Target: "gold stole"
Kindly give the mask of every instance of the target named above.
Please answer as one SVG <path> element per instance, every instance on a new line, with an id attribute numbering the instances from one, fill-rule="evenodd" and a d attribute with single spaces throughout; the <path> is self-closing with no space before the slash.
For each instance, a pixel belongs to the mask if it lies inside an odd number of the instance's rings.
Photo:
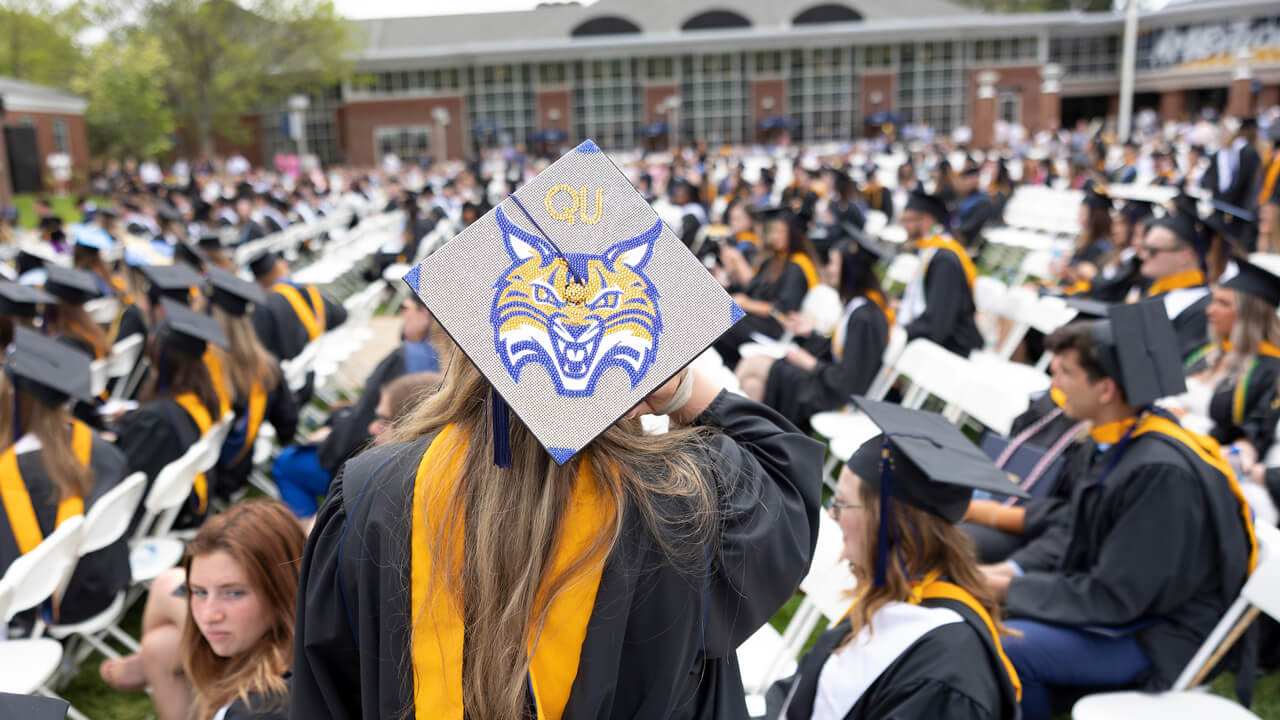
<path id="1" fill-rule="evenodd" d="M 1015 691 L 1016 699 L 1020 702 L 1022 698 L 1022 688 L 1019 676 L 1005 652 L 991 616 L 972 594 L 960 586 L 939 579 L 941 574 L 937 569 L 927 574 L 923 581 L 911 584 L 911 595 L 907 602 L 916 606 L 926 599 L 943 599 L 959 602 L 974 612 L 984 622 L 1008 678 Z M 848 615 L 861 598 L 859 597 L 841 619 Z"/>
<path id="2" fill-rule="evenodd" d="M 218 401 L 220 415 L 225 415 L 227 411 L 231 409 L 231 399 L 229 390 L 227 386 L 227 377 L 223 369 L 222 359 L 217 350 L 210 346 L 206 350 L 202 359 L 211 377 L 212 382 Z"/>
<path id="3" fill-rule="evenodd" d="M 1175 290 L 1204 286 L 1206 282 L 1203 271 L 1196 269 L 1178 273 L 1157 279 L 1147 291 L 1147 296 L 1152 296 Z"/>
<path id="4" fill-rule="evenodd" d="M 468 439 L 452 424 L 444 428 L 425 451 L 418 468 L 414 489 L 411 540 L 411 605 L 418 620 L 411 639 L 416 717 L 449 720 L 463 720 L 462 681 L 464 630 L 459 583 L 456 579 L 440 582 L 434 575 L 430 545 L 438 528 L 446 527 L 456 553 L 462 553 L 465 513 L 447 517 L 450 493 L 460 474 Z M 604 565 L 604 558 L 598 558 L 551 601 L 544 624 L 538 636 L 529 638 L 530 682 L 539 720 L 559 720 L 563 714 L 578 670 L 582 648 Z M 614 512 L 607 497 L 600 492 L 586 456 L 581 458 L 570 504 L 561 521 L 549 578 L 559 577 L 591 549 L 600 533 L 612 522 Z"/>
<path id="5" fill-rule="evenodd" d="M 1252 375 L 1258 364 L 1258 360 L 1255 356 L 1250 362 L 1249 369 L 1237 384 L 1233 392 L 1232 413 L 1233 422 L 1238 425 L 1243 421 L 1245 409 L 1246 395 Z M 1257 355 L 1280 358 L 1280 348 L 1268 341 L 1262 340 L 1258 349 Z M 1230 341 L 1222 341 L 1223 350 L 1228 352 L 1232 349 Z"/>
<path id="6" fill-rule="evenodd" d="M 20 471 L 15 447 L 11 446 L 0 455 L 0 498 L 3 502 L 9 524 L 15 538 L 20 554 L 26 554 L 39 545 L 44 539 L 28 489 Z M 91 455 L 93 431 L 80 421 L 72 421 L 72 447 L 74 456 L 80 464 L 89 467 Z M 58 505 L 55 528 L 71 517 L 84 514 L 84 499 L 73 494 L 61 500 Z"/>
<path id="7" fill-rule="evenodd" d="M 808 289 L 812 289 L 818 285 L 820 281 L 817 271 L 813 263 L 808 256 L 803 253 L 794 253 L 789 257 L 789 261 L 796 264 L 803 272 L 806 278 Z"/>
<path id="8" fill-rule="evenodd" d="M 289 303 L 306 330 L 310 340 L 316 340 L 325 330 L 325 311 L 322 298 L 313 286 L 305 286 L 310 302 L 309 307 L 298 289 L 285 283 L 279 283 L 273 287 L 272 291 L 284 297 Z"/>
<path id="9" fill-rule="evenodd" d="M 1280 179 L 1280 150 L 1272 153 L 1270 164 L 1266 172 L 1264 182 L 1257 199 L 1257 203 L 1259 207 L 1267 203 L 1274 193 L 1277 184 L 1277 180 Z"/>
<path id="10" fill-rule="evenodd" d="M 230 465 L 236 466 L 247 454 L 251 452 L 264 416 L 268 398 L 259 381 L 254 381 L 251 387 L 248 400 L 248 409 L 247 428 L 244 446 L 240 450 Z"/>
<path id="11" fill-rule="evenodd" d="M 972 293 L 979 273 L 964 247 L 949 236 L 937 235 L 917 243 L 919 249 L 944 249 L 949 250 L 955 254 L 960 262 L 969 287 Z"/>
<path id="12" fill-rule="evenodd" d="M 202 436 L 207 433 L 212 424 L 212 420 L 206 407 L 195 393 L 185 393 L 173 399 L 184 409 L 197 425 Z M 206 475 L 202 472 L 195 477 L 193 487 L 199 501 L 198 512 L 203 514 L 206 510 L 208 503 L 208 489 Z"/>

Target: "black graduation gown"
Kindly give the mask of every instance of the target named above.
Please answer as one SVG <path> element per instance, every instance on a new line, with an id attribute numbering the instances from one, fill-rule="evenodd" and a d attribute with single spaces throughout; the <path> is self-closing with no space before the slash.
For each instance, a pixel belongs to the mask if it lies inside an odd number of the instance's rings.
<path id="1" fill-rule="evenodd" d="M 170 397 L 161 397 L 121 417 L 115 428 L 117 436 L 116 444 L 124 453 L 127 458 L 129 473 L 140 471 L 146 473 L 148 493 L 160 470 L 183 455 L 202 435 L 199 427 L 183 407 Z M 203 521 L 204 513 L 199 512 L 199 499 L 194 489 L 179 514 L 176 527 L 196 527 Z M 217 486 L 216 471 L 212 469 L 205 473 L 207 486 L 211 490 Z M 130 527 L 131 534 L 141 519 L 143 509 L 140 507 Z"/>
<path id="2" fill-rule="evenodd" d="M 253 449 L 246 451 L 237 463 L 231 464 L 242 451 L 246 434 L 238 432 L 242 425 L 247 426 L 248 399 L 240 397 L 233 404 L 235 419 L 218 466 L 217 483 L 210 491 L 213 496 L 226 499 L 246 485 L 253 470 Z M 299 409 L 296 399 L 281 376 L 281 380 L 276 387 L 267 392 L 266 407 L 262 423 L 270 423 L 276 432 L 276 436 L 282 445 L 290 445 L 297 430 Z"/>
<path id="3" fill-rule="evenodd" d="M 893 194 L 889 188 L 878 186 L 865 189 L 862 192 L 864 201 L 868 209 L 883 212 L 891 222 L 894 216 Z"/>
<path id="4" fill-rule="evenodd" d="M 751 280 L 744 291 L 749 298 L 772 303 L 774 311 L 783 314 L 799 310 L 809 289 L 807 277 L 799 265 L 789 260 L 776 280 L 768 279 L 766 270 L 762 267 Z M 775 339 L 783 335 L 783 326 L 772 316 L 767 317 L 746 313 L 742 319 L 722 335 L 713 345 L 728 368 L 733 369 L 740 358 L 738 349 L 741 345 L 752 341 L 751 335 L 758 332 Z"/>
<path id="5" fill-rule="evenodd" d="M 665 560 L 635 513 L 625 515 L 619 543 L 605 564 L 581 653 L 581 661 L 563 717 L 567 720 L 606 718 L 744 718 L 747 712 L 734 650 L 790 598 L 809 564 L 817 536 L 822 448 L 772 410 L 723 391 L 697 421 L 723 431 L 708 435 L 707 468 L 716 468 L 715 491 L 723 515 L 717 553 L 691 572 L 679 573 Z M 410 607 L 409 528 L 415 473 L 428 440 L 376 447 L 347 462 L 318 515 L 301 566 L 290 716 L 299 720 L 401 717 L 414 701 L 408 638 L 415 611 Z"/>
<path id="6" fill-rule="evenodd" d="M 850 314 L 845 327 L 841 360 L 836 360 L 829 348 L 823 353 L 812 371 L 805 370 L 780 359 L 771 366 L 765 386 L 764 402 L 778 411 L 803 430 L 809 431 L 809 418 L 815 413 L 839 408 L 848 402 L 851 395 L 865 393 L 881 367 L 884 351 L 888 344 L 889 328 L 884 312 L 872 302 L 867 302 Z"/>
<path id="7" fill-rule="evenodd" d="M 937 720 L 1012 720 L 1018 717 L 1016 694 L 985 623 L 972 609 L 960 602 L 931 597 L 920 603 L 926 607 L 943 607 L 957 612 L 965 622 L 945 624 L 924 634 L 883 671 L 867 689 L 845 716 L 845 720 Z M 773 685 L 766 695 L 767 717 L 773 720 L 809 720 L 813 712 L 820 674 L 829 657 L 850 632 L 850 621 L 846 617 L 834 627 L 823 632 L 810 650 L 799 661 L 796 674 Z M 794 685 L 795 691 L 785 716 L 778 715 L 788 693 Z"/>
<path id="8" fill-rule="evenodd" d="M 1123 302 L 1131 290 L 1136 286 L 1141 287 L 1148 283 L 1140 274 L 1141 260 L 1135 256 L 1117 267 L 1114 273 L 1107 277 L 1100 273 L 1093 279 L 1089 290 L 1084 293 L 1085 297 L 1103 302 L 1112 303 Z"/>
<path id="9" fill-rule="evenodd" d="M 289 697 L 280 698 L 275 696 L 267 696 L 257 693 L 250 693 L 247 702 L 242 698 L 238 698 L 228 706 L 222 720 L 286 720 L 289 716 Z M 287 685 L 290 679 L 290 672 L 284 675 Z"/>
<path id="10" fill-rule="evenodd" d="M 1020 555 L 1014 556 L 1027 574 L 1011 580 L 1006 600 L 1008 615 L 1068 626 L 1123 626 L 1142 621 L 1154 623 L 1135 632 L 1153 667 L 1138 683 L 1148 689 L 1167 689 L 1239 592 L 1247 573 L 1249 543 L 1238 504 L 1226 479 L 1183 443 L 1153 431 L 1134 437 L 1110 474 L 1098 485 L 1099 478 L 1120 448 L 1098 453 L 1092 439 L 1085 442 L 1087 480 L 1076 483 L 1070 504 L 1070 521 L 1061 560 L 1049 566 L 1038 566 Z M 1047 534 L 1035 542 L 1063 542 Z"/>
<path id="11" fill-rule="evenodd" d="M 116 336 L 117 342 L 135 334 L 142 333 L 145 342 L 148 330 L 144 312 L 135 304 L 125 305 L 121 314 Z"/>
<path id="12" fill-rule="evenodd" d="M 940 247 L 932 256 L 924 273 L 925 310 L 906 327 L 909 339 L 924 337 L 959 355 L 967 357 L 971 351 L 981 348 L 984 342 L 975 322 L 976 307 L 962 264 L 953 252 Z"/>
<path id="13" fill-rule="evenodd" d="M 979 197 L 973 198 L 972 196 L 958 202 L 956 218 L 951 227 L 952 235 L 963 245 L 970 248 L 980 246 L 982 239 L 981 234 L 983 229 L 996 215 L 996 208 L 987 195 L 980 192 Z"/>
<path id="14" fill-rule="evenodd" d="M 330 434 L 318 445 L 317 456 L 320 466 L 335 473 L 344 463 L 367 445 L 371 438 L 368 429 L 376 415 L 376 409 L 380 401 L 380 390 L 385 384 L 405 375 L 406 369 L 403 344 L 386 356 L 375 368 L 365 381 L 364 389 L 356 403 L 335 413 L 332 417 Z"/>
<path id="15" fill-rule="evenodd" d="M 294 359 L 311 340 L 302 322 L 287 299 L 281 294 L 268 291 L 266 302 L 255 304 L 253 311 L 253 323 L 259 339 L 265 348 L 281 361 Z M 345 322 L 347 315 L 345 307 L 322 295 L 321 300 L 324 306 L 326 330 L 330 330 Z M 312 308 L 310 294 L 303 289 L 300 294 L 308 306 Z"/>
<path id="16" fill-rule="evenodd" d="M 1184 361 L 1208 342 L 1207 310 L 1211 300 L 1211 294 L 1206 292 L 1205 296 L 1193 303 L 1171 320 Z"/>
<path id="17" fill-rule="evenodd" d="M 128 543 L 127 534 L 110 545 L 83 558 L 77 563 L 59 608 L 59 623 L 73 623 L 83 621 L 106 609 L 117 594 L 127 586 L 131 578 Z M 18 466 L 29 494 L 41 532 L 46 537 L 55 530 L 58 507 L 57 493 L 45 469 L 41 450 L 17 455 Z M 89 464 L 93 475 L 93 486 L 84 503 L 86 513 L 100 497 L 120 483 L 127 476 L 126 459 L 117 448 L 95 434 L 93 438 Z M 0 526 L 0 574 L 20 555 L 14 534 L 6 519 Z M 4 504 L 0 498 L 0 510 Z"/>
<path id="18" fill-rule="evenodd" d="M 1216 387 L 1209 406 L 1209 416 L 1215 423 L 1210 435 L 1221 444 L 1226 445 L 1241 439 L 1249 441 L 1257 451 L 1259 459 L 1264 457 L 1274 441 L 1276 423 L 1270 407 L 1280 376 L 1280 358 L 1260 355 L 1246 362 L 1255 363 L 1251 372 L 1246 373 L 1244 393 L 1243 417 L 1238 424 L 1234 417 L 1234 403 L 1238 384 L 1227 377 Z"/>

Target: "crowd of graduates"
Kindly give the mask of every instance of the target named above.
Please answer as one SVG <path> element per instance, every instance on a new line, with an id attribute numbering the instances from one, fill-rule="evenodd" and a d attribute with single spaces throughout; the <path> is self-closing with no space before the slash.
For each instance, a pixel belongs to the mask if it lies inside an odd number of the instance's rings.
<path id="1" fill-rule="evenodd" d="M 0 344 L 6 355 L 0 387 L 0 570 L 137 470 L 153 481 L 224 417 L 232 421 L 215 467 L 197 476 L 174 526 L 190 534 L 182 564 L 153 580 L 144 600 L 139 653 L 101 663 L 101 678 L 119 691 L 149 689 L 160 720 L 297 717 L 637 717 L 934 718 L 1048 718 L 1100 689 L 1168 690 L 1259 562 L 1255 526 L 1278 521 L 1280 458 L 1273 450 L 1280 407 L 1280 116 L 1225 122 L 1206 148 L 1175 132 L 1139 132 L 1126 144 L 1083 126 L 1014 150 L 883 138 L 840 148 L 706 149 L 616 158 L 635 190 L 732 299 L 741 316 L 710 348 L 736 382 L 732 392 L 703 370 L 682 369 L 567 462 L 552 455 L 503 401 L 462 334 L 389 274 L 424 259 L 428 235 L 462 236 L 549 166 L 549 160 L 499 152 L 441 166 L 281 174 L 232 162 L 110 168 L 72 222 L 38 200 L 35 230 L 0 229 Z M 1082 190 L 1078 236 L 1033 290 L 1064 299 L 1078 319 L 1050 334 L 1029 333 L 1014 357 L 1030 362 L 1050 352 L 1051 391 L 1029 398 L 1010 435 L 973 443 L 940 414 L 867 398 L 895 331 L 967 358 L 986 346 L 974 293 L 986 239 L 1021 184 Z M 292 266 L 324 254 L 324 234 L 304 234 L 295 253 L 237 253 L 248 244 L 338 214 L 356 228 L 365 212 L 402 212 L 403 223 L 357 271 L 397 300 L 399 343 L 318 427 L 299 429 L 314 383 L 291 387 L 281 366 L 348 318 L 340 296 L 292 279 Z M 795 593 L 817 543 L 820 511 L 838 523 L 857 587 L 850 608 L 749 712 L 733 652 Z M 130 586 L 130 530 L 114 544 L 82 558 L 62 598 L 9 624 L 11 637 L 96 616 Z M 823 487 L 824 446 L 810 437 L 812 416 L 852 405 L 879 428 Z M 1248 704 L 1256 674 L 1280 661 L 1280 639 L 1264 618 L 1211 672 L 1235 671 L 1239 700 Z M 145 343 L 138 366 L 94 395 L 90 366 L 133 335 Z M 279 440 L 268 473 L 282 500 L 245 499 L 264 422 Z M 897 289 L 882 270 L 899 252 L 917 255 L 919 271 Z M 1135 198 L 1143 185 L 1173 189 L 1166 204 Z M 643 432 L 638 415 L 667 415 L 666 433 Z M 826 295 L 840 316 L 816 319 L 808 303 Z M 570 269 L 559 303 L 587 284 Z M 651 277 L 677 263 L 645 253 Z"/>

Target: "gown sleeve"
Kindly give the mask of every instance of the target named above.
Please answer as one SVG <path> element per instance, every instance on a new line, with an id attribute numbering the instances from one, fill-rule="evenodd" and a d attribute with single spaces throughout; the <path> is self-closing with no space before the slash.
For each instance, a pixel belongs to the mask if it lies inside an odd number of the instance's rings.
<path id="1" fill-rule="evenodd" d="M 925 272 L 925 307 L 923 312 L 907 326 L 908 339 L 913 340 L 921 336 L 942 345 L 960 323 L 960 312 L 965 306 L 959 297 L 970 292 L 961 262 L 951 251 L 939 250 L 934 253 Z"/>
<path id="2" fill-rule="evenodd" d="M 785 313 L 799 310 L 808 291 L 808 282 L 803 271 L 799 266 L 789 261 L 778 280 L 773 307 L 775 311 Z"/>
<path id="3" fill-rule="evenodd" d="M 1180 466 L 1156 463 L 1145 465 L 1125 482 L 1124 497 L 1116 503 L 1122 509 L 1112 518 L 1111 528 L 1092 567 L 1082 571 L 1051 572 L 1033 571 L 1011 580 L 1005 605 L 1011 615 L 1065 625 L 1121 625 L 1138 620 L 1166 589 L 1184 581 L 1185 560 L 1197 556 L 1197 547 L 1211 531 L 1203 507 L 1202 480 Z M 1095 507 L 1094 513 L 1108 512 L 1106 508 Z M 1171 527 L 1180 529 L 1175 534 L 1167 531 Z"/>
<path id="4" fill-rule="evenodd" d="M 722 526 L 718 555 L 711 563 L 704 651 L 709 658 L 727 657 L 781 607 L 792 596 L 809 565 L 817 539 L 823 446 L 800 432 L 776 411 L 723 390 L 696 422 L 723 430 L 711 438 L 710 465 L 719 468 L 717 483 Z"/>
<path id="5" fill-rule="evenodd" d="M 327 297 L 321 296 L 325 311 L 326 329 L 330 330 L 343 324 L 347 319 L 348 314 L 344 305 L 333 301 Z"/>
<path id="6" fill-rule="evenodd" d="M 151 408 L 141 408 L 122 417 L 116 427 L 116 445 L 126 455 L 128 473 L 142 471 L 147 475 L 149 482 L 154 480 L 162 468 L 180 456 L 184 450 L 180 439 L 169 421 Z"/>
<path id="7" fill-rule="evenodd" d="M 887 324 L 875 308 L 868 306 L 852 314 L 847 324 L 841 361 L 832 362 L 819 361 L 814 373 L 823 389 L 843 402 L 851 395 L 865 393 L 879 371 L 888 338 Z"/>
<path id="8" fill-rule="evenodd" d="M 955 234 L 960 236 L 962 245 L 973 245 L 981 231 L 994 214 L 994 207 L 989 199 L 981 199 L 976 205 L 954 230 Z"/>
<path id="9" fill-rule="evenodd" d="M 1240 427 L 1241 434 L 1255 447 L 1259 458 L 1265 457 L 1275 438 L 1277 416 L 1272 410 L 1272 405 L 1276 398 L 1277 378 L 1280 374 L 1280 360 L 1263 358 L 1259 363 L 1251 378 L 1246 400 L 1247 406 Z"/>
<path id="10" fill-rule="evenodd" d="M 265 418 L 276 431 L 276 436 L 282 445 L 291 444 L 296 433 L 299 414 L 299 409 L 297 401 L 281 374 L 280 380 L 276 387 L 269 393 L 267 413 Z"/>
<path id="11" fill-rule="evenodd" d="M 280 360 L 289 359 L 282 356 L 277 325 L 271 307 L 271 298 L 265 302 L 256 304 L 253 310 L 252 319 L 257 336 L 264 347 Z"/>

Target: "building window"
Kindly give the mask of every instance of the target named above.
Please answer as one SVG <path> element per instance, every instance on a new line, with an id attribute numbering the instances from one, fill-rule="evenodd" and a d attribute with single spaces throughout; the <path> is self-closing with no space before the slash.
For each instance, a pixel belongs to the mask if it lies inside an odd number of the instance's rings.
<path id="1" fill-rule="evenodd" d="M 1050 61 L 1061 66 L 1066 77 L 1091 77 L 1116 74 L 1119 68 L 1120 38 L 1117 34 L 1104 36 L 1060 37 L 1051 39 L 1049 55 Z"/>
<path id="2" fill-rule="evenodd" d="M 788 76 L 788 111 L 791 123 L 791 134 L 794 139 L 806 142 L 847 140 L 854 136 L 857 122 L 856 97 L 853 48 L 837 47 L 833 48 L 818 48 L 792 52 Z"/>
<path id="3" fill-rule="evenodd" d="M 863 68 L 867 70 L 878 69 L 888 69 L 892 67 L 893 59 L 893 47 L 889 45 L 875 45 L 862 48 L 863 62 Z"/>
<path id="4" fill-rule="evenodd" d="M 70 143 L 65 119 L 59 118 L 55 118 L 52 123 L 55 150 L 59 153 L 70 153 Z"/>
<path id="5" fill-rule="evenodd" d="M 977 62 L 986 64 L 1008 62 L 1029 62 L 1036 61 L 1039 56 L 1039 49 L 1038 38 L 1033 36 L 1024 37 L 983 39 L 972 43 L 972 59 Z"/>
<path id="6" fill-rule="evenodd" d="M 645 73 L 645 79 L 650 80 L 669 80 L 675 78 L 675 62 L 673 57 L 660 57 L 658 58 L 648 58 L 644 61 Z"/>
<path id="7" fill-rule="evenodd" d="M 567 79 L 566 67 L 564 63 L 543 63 L 538 66 L 538 79 L 540 84 L 545 85 L 563 85 Z"/>
<path id="8" fill-rule="evenodd" d="M 711 10 L 694 16 L 685 21 L 681 26 L 681 30 L 700 30 L 738 28 L 751 27 L 752 23 L 744 16 L 736 12 L 727 10 Z"/>
<path id="9" fill-rule="evenodd" d="M 949 133 L 954 126 L 963 122 L 965 97 L 965 57 L 953 40 L 905 44 L 900 46 L 897 79 L 897 109 L 907 123 L 926 123 L 939 133 Z"/>
<path id="10" fill-rule="evenodd" d="M 395 155 L 404 161 L 415 161 L 419 158 L 428 154 L 430 146 L 429 139 L 429 126 L 406 126 L 404 127 L 379 127 L 375 129 L 375 145 L 378 160 L 389 154 Z"/>
<path id="11" fill-rule="evenodd" d="M 831 3 L 812 6 L 792 18 L 792 25 L 819 24 L 837 22 L 854 22 L 862 20 L 862 15 L 846 5 Z"/>
<path id="12" fill-rule="evenodd" d="M 1015 90 L 1010 92 L 1000 92 L 997 98 L 997 118 L 1002 121 L 1014 125 L 1021 124 L 1021 97 Z"/>
<path id="13" fill-rule="evenodd" d="M 599 35 L 624 34 L 635 34 L 641 32 L 641 28 L 629 20 L 615 16 L 602 16 L 585 21 L 571 30 L 571 37 L 577 37 Z"/>
<path id="14" fill-rule="evenodd" d="M 778 51 L 769 51 L 767 52 L 758 52 L 754 53 L 754 68 L 756 74 L 776 74 L 782 72 L 782 52 Z"/>

